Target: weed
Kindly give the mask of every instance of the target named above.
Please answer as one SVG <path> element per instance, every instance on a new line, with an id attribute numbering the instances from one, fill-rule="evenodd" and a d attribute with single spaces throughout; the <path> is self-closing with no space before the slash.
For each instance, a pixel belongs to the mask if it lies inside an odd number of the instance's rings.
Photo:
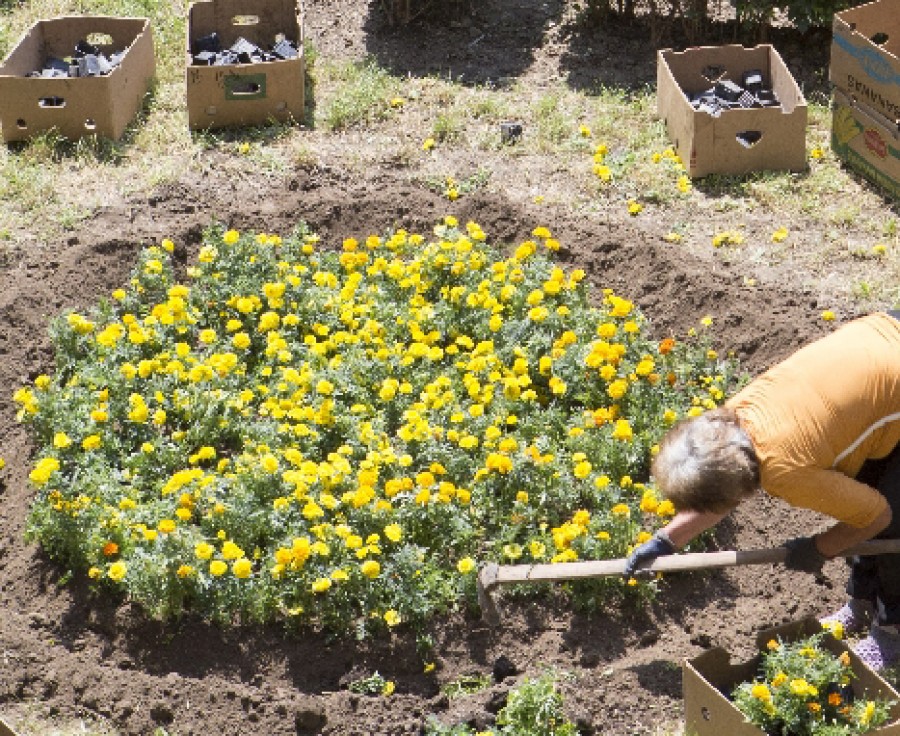
<path id="1" fill-rule="evenodd" d="M 492 683 L 492 679 L 489 674 L 479 673 L 464 675 L 442 686 L 441 690 L 448 698 L 452 699 L 472 694 L 488 688 Z"/>

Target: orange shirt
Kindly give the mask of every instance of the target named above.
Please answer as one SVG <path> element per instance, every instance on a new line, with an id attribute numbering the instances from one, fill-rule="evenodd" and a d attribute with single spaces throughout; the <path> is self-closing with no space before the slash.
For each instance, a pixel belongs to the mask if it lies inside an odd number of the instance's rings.
<path id="1" fill-rule="evenodd" d="M 846 324 L 829 335 L 802 348 L 782 362 L 761 375 L 726 403 L 734 409 L 753 442 L 760 462 L 761 486 L 765 491 L 797 507 L 812 509 L 859 528 L 870 524 L 888 506 L 885 499 L 877 490 L 853 479 L 867 459 L 884 458 L 900 442 L 900 321 L 884 313 L 876 313 Z"/>

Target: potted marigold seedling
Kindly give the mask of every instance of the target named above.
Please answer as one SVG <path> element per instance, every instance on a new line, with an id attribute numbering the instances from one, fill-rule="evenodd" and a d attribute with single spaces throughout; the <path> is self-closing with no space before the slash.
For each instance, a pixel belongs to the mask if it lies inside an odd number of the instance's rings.
<path id="1" fill-rule="evenodd" d="M 804 736 L 866 733 L 888 722 L 890 718 L 890 702 L 882 698 L 856 698 L 850 682 L 855 678 L 848 652 L 834 653 L 822 647 L 822 639 L 830 634 L 823 632 L 791 642 L 775 638 L 769 640 L 760 662 L 758 676 L 751 681 L 741 683 L 732 693 L 734 703 L 750 721 L 774 736 Z"/>
<path id="2" fill-rule="evenodd" d="M 825 631 L 816 618 L 807 618 L 760 631 L 756 638 L 756 656 L 744 661 L 732 662 L 730 653 L 720 647 L 711 648 L 684 663 L 683 674 L 685 733 L 697 736 L 846 736 L 865 733 L 874 736 L 900 736 L 900 694 L 886 681 L 861 661 L 839 638 L 840 631 Z"/>

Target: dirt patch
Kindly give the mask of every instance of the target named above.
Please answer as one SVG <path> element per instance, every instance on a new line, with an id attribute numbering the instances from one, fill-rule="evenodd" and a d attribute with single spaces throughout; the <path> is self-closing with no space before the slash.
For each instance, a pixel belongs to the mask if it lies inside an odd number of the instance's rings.
<path id="1" fill-rule="evenodd" d="M 166 625 L 146 620 L 137 609 L 92 598 L 82 580 L 66 580 L 24 536 L 32 490 L 27 480 L 32 445 L 14 419 L 13 390 L 54 366 L 46 325 L 65 307 L 83 308 L 125 283 L 139 247 L 171 237 L 178 257 L 187 262 L 213 219 L 239 229 L 284 233 L 303 219 L 330 245 L 399 227 L 426 234 L 445 213 L 479 222 L 493 242 L 517 244 L 538 224 L 550 225 L 563 246 L 558 256 L 566 266 L 584 268 L 596 294 L 605 286 L 637 302 L 659 335 L 682 335 L 704 315 L 714 316 L 712 333 L 719 350 L 733 351 L 754 374 L 826 331 L 817 317 L 823 306 L 805 274 L 785 272 L 749 287 L 741 271 L 716 258 L 692 255 L 633 225 L 573 213 L 560 206 L 530 206 L 518 197 L 480 191 L 453 204 L 384 165 L 358 177 L 327 166 L 302 166 L 284 178 L 235 177 L 213 151 L 203 180 L 191 178 L 101 210 L 64 240 L 29 252 L 0 274 L 0 438 L 7 463 L 0 514 L 0 704 L 14 723 L 35 709 L 43 716 L 66 719 L 100 715 L 125 734 L 148 734 L 161 725 L 171 734 L 340 734 L 344 736 L 419 734 L 427 717 L 487 725 L 515 679 L 551 667 L 574 675 L 564 685 L 568 713 L 589 733 L 629 736 L 674 732 L 681 711 L 680 661 L 715 643 L 746 652 L 757 629 L 822 611 L 840 602 L 844 570 L 840 562 L 829 563 L 824 580 L 770 568 L 671 577 L 649 610 L 604 610 L 590 616 L 572 612 L 558 589 L 535 601 L 504 600 L 502 627 L 492 631 L 472 615 L 458 614 L 431 627 L 437 667 L 425 674 L 413 636 L 401 630 L 385 641 L 363 643 L 311 635 L 288 637 L 278 628 L 222 629 L 189 617 Z M 516 75 L 548 78 L 559 73 L 560 59 L 553 40 L 561 35 L 561 2 L 509 4 L 507 24 L 477 12 L 439 26 L 387 29 L 379 25 L 377 9 L 349 0 L 307 4 L 307 21 L 320 53 L 375 54 L 382 63 L 401 68 L 399 48 L 415 48 L 419 74 L 453 71 L 481 83 Z M 653 79 L 638 37 L 610 35 L 603 46 L 567 43 L 573 85 L 615 81 L 641 85 Z M 719 545 L 743 548 L 770 546 L 822 522 L 760 495 L 719 529 Z M 501 656 L 512 662 L 514 674 L 471 697 L 448 700 L 440 686 L 472 673 L 490 673 Z M 398 686 L 390 699 L 349 693 L 347 683 L 377 671 Z M 624 44 L 635 63 L 604 66 Z M 823 68 L 813 53 L 803 61 L 813 81 Z"/>

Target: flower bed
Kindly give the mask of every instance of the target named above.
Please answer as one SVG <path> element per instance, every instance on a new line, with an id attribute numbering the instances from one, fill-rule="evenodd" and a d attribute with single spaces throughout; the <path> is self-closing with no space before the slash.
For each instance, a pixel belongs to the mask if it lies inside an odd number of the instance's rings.
<path id="1" fill-rule="evenodd" d="M 646 321 L 629 301 L 605 289 L 596 306 L 590 305 L 582 271 L 564 272 L 549 257 L 560 245 L 544 227 L 507 257 L 487 245 L 481 228 L 447 217 L 430 240 L 403 231 L 345 242 L 339 251 L 320 251 L 317 237 L 301 226 L 291 237 L 211 229 L 184 282 L 176 280 L 169 241 L 143 250 L 130 283 L 84 315 L 69 313 L 53 322 L 57 369 L 16 392 L 20 419 L 30 425 L 40 450 L 30 478 L 38 489 L 28 531 L 60 563 L 136 600 L 156 616 L 176 615 L 188 608 L 217 619 L 285 620 L 363 631 L 420 621 L 474 593 L 474 569 L 481 560 L 563 561 L 621 557 L 674 511 L 646 485 L 648 457 L 663 431 L 680 417 L 716 406 L 728 389 L 731 371 L 695 332 L 687 342 L 649 339 Z M 622 593 L 622 581 L 604 580 L 605 591 Z M 653 583 L 629 581 L 640 592 Z"/>

